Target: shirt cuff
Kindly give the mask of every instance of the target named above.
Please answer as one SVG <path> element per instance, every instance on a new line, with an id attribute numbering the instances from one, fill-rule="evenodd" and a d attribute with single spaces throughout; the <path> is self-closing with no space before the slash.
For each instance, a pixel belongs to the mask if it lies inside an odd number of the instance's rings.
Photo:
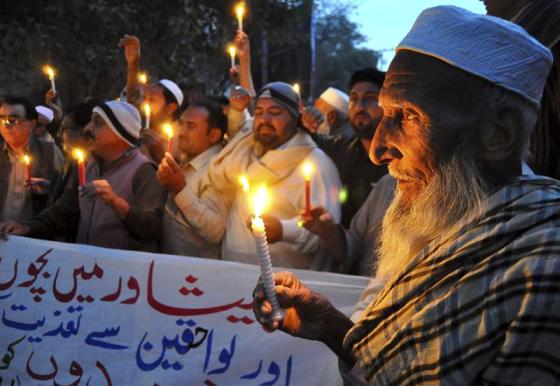
<path id="1" fill-rule="evenodd" d="M 287 220 L 280 220 L 283 230 L 283 234 L 282 241 L 290 243 L 295 243 L 300 235 L 301 233 L 301 228 L 297 224 L 297 219 L 291 219 Z"/>
<path id="2" fill-rule="evenodd" d="M 175 202 L 179 209 L 184 213 L 196 202 L 198 198 L 195 192 L 191 188 L 188 184 L 175 196 Z"/>

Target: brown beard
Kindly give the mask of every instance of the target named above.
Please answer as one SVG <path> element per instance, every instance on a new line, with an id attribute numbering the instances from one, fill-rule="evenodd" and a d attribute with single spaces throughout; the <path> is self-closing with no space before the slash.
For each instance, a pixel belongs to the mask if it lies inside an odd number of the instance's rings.
<path id="1" fill-rule="evenodd" d="M 408 203 L 398 191 L 383 219 L 380 241 L 378 247 L 377 277 L 387 280 L 399 273 L 424 247 L 437 237 L 449 235 L 456 231 L 457 226 L 460 221 L 479 212 L 483 208 L 489 189 L 472 157 L 465 151 L 459 151 L 447 162 L 438 169 L 428 184 L 412 203 Z"/>

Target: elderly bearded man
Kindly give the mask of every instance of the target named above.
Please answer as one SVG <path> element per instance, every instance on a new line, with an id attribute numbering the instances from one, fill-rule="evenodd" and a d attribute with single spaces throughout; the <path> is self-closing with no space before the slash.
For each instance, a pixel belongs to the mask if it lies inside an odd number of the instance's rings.
<path id="1" fill-rule="evenodd" d="M 472 384 L 547 385 L 560 383 L 560 183 L 542 176 L 521 176 L 521 161 L 528 151 L 530 134 L 537 116 L 538 104 L 552 60 L 550 52 L 517 26 L 499 19 L 474 14 L 456 7 L 437 7 L 423 11 L 411 31 L 399 45 L 380 94 L 384 115 L 373 140 L 371 156 L 375 162 L 388 164 L 390 173 L 397 179 L 397 194 L 383 221 L 379 273 L 389 280 L 355 325 L 324 297 L 311 291 L 289 272 L 275 276 L 280 303 L 287 311 L 282 322 L 271 320 L 270 303 L 265 302 L 261 283 L 257 287 L 254 295 L 256 317 L 269 329 L 279 328 L 293 335 L 321 341 L 338 354 L 342 364 L 362 372 L 362 381 L 374 385 L 468 385 Z"/>

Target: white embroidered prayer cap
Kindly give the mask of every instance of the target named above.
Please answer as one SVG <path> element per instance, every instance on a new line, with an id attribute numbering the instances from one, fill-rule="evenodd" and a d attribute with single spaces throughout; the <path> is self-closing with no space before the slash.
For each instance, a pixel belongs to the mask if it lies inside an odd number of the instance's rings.
<path id="1" fill-rule="evenodd" d="M 184 98 L 183 93 L 176 83 L 170 80 L 166 79 L 163 79 L 158 81 L 158 83 L 172 94 L 176 100 L 177 104 L 178 107 L 182 105 Z"/>
<path id="2" fill-rule="evenodd" d="M 114 100 L 103 103 L 93 108 L 93 112 L 98 113 L 116 135 L 126 142 L 131 146 L 135 146 L 140 135 L 141 127 L 141 118 L 140 113 L 137 108 L 128 102 Z"/>
<path id="3" fill-rule="evenodd" d="M 551 67 L 553 58 L 550 51 L 527 33 L 524 29 L 512 23 L 495 17 L 476 14 L 458 7 L 450 6 L 439 6 L 424 10 L 417 19 L 411 30 L 396 48 L 397 51 L 406 49 L 437 58 L 467 72 L 478 76 L 519 95 L 539 106 L 547 76 Z"/>
<path id="4" fill-rule="evenodd" d="M 40 118 L 44 118 L 41 120 L 45 123 L 43 124 L 48 124 L 52 122 L 54 118 L 54 113 L 51 109 L 47 107 L 42 105 L 39 105 L 35 107 L 35 109 Z"/>
<path id="5" fill-rule="evenodd" d="M 333 87 L 329 87 L 328 89 L 323 92 L 319 98 L 321 99 L 340 112 L 346 115 L 348 114 L 348 110 L 349 96 L 345 93 Z"/>

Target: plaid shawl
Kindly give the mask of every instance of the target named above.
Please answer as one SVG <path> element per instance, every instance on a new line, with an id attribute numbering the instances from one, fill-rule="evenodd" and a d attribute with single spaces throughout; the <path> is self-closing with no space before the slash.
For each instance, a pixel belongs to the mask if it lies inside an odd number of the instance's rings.
<path id="1" fill-rule="evenodd" d="M 366 373 L 369 384 L 398 385 L 434 384 L 439 385 L 499 384 L 518 385 L 551 385 L 560 383 L 560 182 L 540 176 L 516 178 L 489 197 L 486 212 L 459 226 L 454 236 L 434 240 L 419 253 L 402 272 L 389 282 L 345 338 L 345 348 L 351 350 Z"/>

